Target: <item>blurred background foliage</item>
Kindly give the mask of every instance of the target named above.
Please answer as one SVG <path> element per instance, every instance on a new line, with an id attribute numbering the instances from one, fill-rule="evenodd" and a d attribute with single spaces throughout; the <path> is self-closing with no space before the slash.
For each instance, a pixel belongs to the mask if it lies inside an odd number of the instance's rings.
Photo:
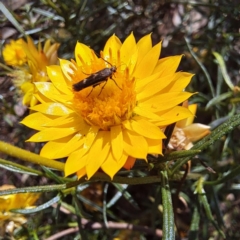
<path id="1" fill-rule="evenodd" d="M 235 114 L 240 112 L 239 105 L 240 97 L 238 89 L 240 78 L 240 4 L 238 0 L 217 0 L 179 1 L 161 0 L 157 1 L 139 0 L 74 0 L 70 1 L 58 0 L 53 1 L 49 0 L 34 1 L 26 0 L 1 0 L 0 31 L 1 47 L 11 39 L 16 39 L 29 35 L 36 41 L 44 41 L 50 38 L 60 43 L 59 58 L 73 58 L 75 45 L 78 41 L 90 46 L 97 52 L 102 49 L 107 39 L 114 33 L 123 41 L 132 31 L 137 40 L 151 32 L 154 45 L 161 39 L 163 45 L 161 57 L 180 54 L 184 54 L 179 70 L 191 72 L 195 75 L 187 91 L 199 92 L 191 98 L 190 103 L 198 103 L 198 110 L 195 121 L 212 126 L 212 130 Z M 157 239 L 161 238 L 162 220 L 162 211 L 158 184 L 129 186 L 109 183 L 89 183 L 78 187 L 77 195 L 67 195 L 60 204 L 55 203 L 49 207 L 35 214 L 27 215 L 28 219 L 27 223 L 12 231 L 4 231 L 6 225 L 0 223 L 1 231 L 3 235 L 0 239 L 80 239 L 79 226 L 77 222 L 81 222 L 84 229 L 85 239 Z M 240 239 L 240 177 L 235 178 L 218 185 L 205 187 L 207 201 L 211 209 L 215 222 L 211 222 L 206 209 L 201 204 L 202 199 L 197 197 L 194 193 L 197 183 L 193 180 L 187 180 L 180 186 L 180 182 L 171 182 L 175 215 L 175 222 L 178 234 L 176 239 L 223 239 L 218 228 L 223 230 L 227 239 Z M 26 113 L 26 108 L 22 106 L 9 77 L 5 69 L 0 67 L 0 139 L 28 150 L 38 153 L 42 145 L 24 142 L 33 132 L 18 123 Z M 191 172 L 201 174 L 206 180 L 214 180 L 232 171 L 240 162 L 240 129 L 236 128 L 197 156 L 215 171 L 215 174 L 211 173 L 196 159 L 192 161 Z M 52 184 L 56 183 L 54 178 L 11 172 L 3 168 L 0 173 L 0 184 L 12 184 L 18 187 Z M 54 193 L 44 193 L 38 203 L 43 204 L 55 197 Z M 199 218 L 199 223 L 194 232 L 191 224 Z M 29 167 L 42 170 L 41 168 L 28 164 Z M 126 223 L 130 224 L 134 231 L 128 229 Z M 2 154 L 2 158 L 13 159 Z M 178 190 L 179 198 L 174 197 Z M 59 233 L 63 235 L 53 235 Z"/>

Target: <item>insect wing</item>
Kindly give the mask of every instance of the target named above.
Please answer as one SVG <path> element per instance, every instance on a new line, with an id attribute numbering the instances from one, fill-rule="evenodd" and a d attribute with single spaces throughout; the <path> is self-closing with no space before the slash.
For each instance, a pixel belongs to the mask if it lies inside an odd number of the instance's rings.
<path id="1" fill-rule="evenodd" d="M 117 71 L 116 70 L 116 68 L 114 67 L 110 68 L 106 68 L 99 71 L 93 74 L 81 81 L 73 85 L 73 89 L 76 91 L 81 91 L 81 90 L 86 88 L 90 86 L 96 86 L 100 84 L 102 82 L 107 80 L 107 78 L 112 76 L 113 72 Z"/>

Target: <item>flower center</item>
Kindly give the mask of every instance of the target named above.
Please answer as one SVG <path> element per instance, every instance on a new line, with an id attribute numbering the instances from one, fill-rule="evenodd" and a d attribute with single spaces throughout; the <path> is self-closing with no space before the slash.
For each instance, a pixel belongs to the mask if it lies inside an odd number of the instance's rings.
<path id="1" fill-rule="evenodd" d="M 97 126 L 103 130 L 109 130 L 110 126 L 118 125 L 132 116 L 133 109 L 136 104 L 136 94 L 134 89 L 135 83 L 134 78 L 130 77 L 128 68 L 121 66 L 122 67 L 108 66 L 111 64 L 100 58 L 99 58 L 90 65 L 77 66 L 77 64 L 73 62 L 74 66 L 73 71 L 70 75 L 74 84 L 82 81 L 80 85 L 80 91 L 74 91 L 73 105 L 76 110 L 84 119 L 87 123 L 93 126 Z"/>

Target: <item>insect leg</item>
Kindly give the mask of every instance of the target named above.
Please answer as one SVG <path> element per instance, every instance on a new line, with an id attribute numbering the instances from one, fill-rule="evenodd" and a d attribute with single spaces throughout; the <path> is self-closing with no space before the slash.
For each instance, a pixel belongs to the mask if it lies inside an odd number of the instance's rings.
<path id="1" fill-rule="evenodd" d="M 110 78 L 112 81 L 113 79 L 113 81 L 117 87 L 121 90 L 123 89 L 121 88 L 120 88 L 116 82 L 112 77 L 111 75 Z"/>
<path id="2" fill-rule="evenodd" d="M 88 97 L 92 92 L 94 87 L 92 87 L 90 93 L 86 96 Z"/>
<path id="3" fill-rule="evenodd" d="M 106 80 L 102 88 L 101 89 L 100 93 L 97 95 L 99 96 L 107 83 L 107 82 Z"/>

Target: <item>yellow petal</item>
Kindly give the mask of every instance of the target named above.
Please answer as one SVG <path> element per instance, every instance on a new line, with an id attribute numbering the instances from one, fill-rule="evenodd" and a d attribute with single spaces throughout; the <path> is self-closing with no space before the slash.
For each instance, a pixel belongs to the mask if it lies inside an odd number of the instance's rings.
<path id="1" fill-rule="evenodd" d="M 153 110 L 152 108 L 146 105 L 145 106 L 141 105 L 139 105 L 135 107 L 133 111 L 136 115 L 143 116 L 143 117 L 148 118 L 152 120 L 158 121 L 163 120 L 162 117 L 161 117 L 153 112 L 152 110 Z"/>
<path id="2" fill-rule="evenodd" d="M 38 90 L 41 94 L 54 102 L 61 102 L 66 103 L 64 102 L 68 101 L 72 99 L 72 96 L 70 95 L 60 94 L 59 92 L 51 82 L 36 82 L 35 85 Z"/>
<path id="3" fill-rule="evenodd" d="M 68 158 L 65 164 L 65 166 L 64 170 L 65 176 L 69 176 L 71 174 L 75 173 L 80 170 L 86 166 L 87 160 L 88 155 L 82 155 L 86 152 L 82 149 L 79 150 L 74 152 L 68 157 Z"/>
<path id="4" fill-rule="evenodd" d="M 67 80 L 71 82 L 72 81 L 72 77 L 68 74 L 74 74 L 74 70 L 72 69 L 76 69 L 75 65 L 71 62 L 67 60 L 63 59 L 59 59 L 60 67 L 53 70 L 57 71 L 54 74 L 56 73 L 57 75 L 61 75 L 61 72 L 59 71 L 62 71 L 63 75 Z M 57 82 L 57 79 L 56 80 Z"/>
<path id="5" fill-rule="evenodd" d="M 104 59 L 108 61 L 112 62 L 113 59 L 118 59 L 118 53 L 122 45 L 122 44 L 118 37 L 114 35 L 112 35 L 108 40 L 106 43 L 103 51 Z M 117 62 L 114 64 L 122 64 L 118 62 Z M 112 60 L 111 58 L 112 56 Z"/>
<path id="6" fill-rule="evenodd" d="M 193 113 L 192 117 L 187 118 L 177 122 L 176 126 L 180 128 L 186 127 L 187 126 L 193 123 L 195 116 L 197 108 L 197 104 L 192 104 L 186 107 L 192 112 L 192 115 Z"/>
<path id="7" fill-rule="evenodd" d="M 143 119 L 134 119 L 127 121 L 123 122 L 123 125 L 128 129 L 139 134 L 140 135 L 153 139 L 160 139 L 165 138 L 165 136 L 163 132 L 156 126 L 148 121 L 147 121 Z"/>
<path id="8" fill-rule="evenodd" d="M 165 91 L 165 89 L 171 82 L 174 78 L 173 79 L 173 75 L 169 75 L 164 77 L 156 79 L 155 79 L 147 84 L 137 95 L 137 99 L 138 101 L 142 101 L 145 99 L 149 98 L 153 98 L 154 96 L 155 95 L 163 90 L 164 93 L 169 91 Z M 178 90 L 175 91 L 175 88 L 174 91 L 175 92 L 177 92 Z"/>
<path id="9" fill-rule="evenodd" d="M 183 130 L 186 136 L 188 137 L 189 141 L 191 141 L 193 142 L 198 140 L 202 138 L 210 133 L 210 127 L 206 125 L 198 123 L 194 123 L 196 124 L 192 124 L 183 128 Z"/>
<path id="10" fill-rule="evenodd" d="M 110 141 L 110 133 L 107 131 L 100 131 L 102 132 L 98 132 L 98 136 L 95 139 L 94 143 L 92 144 L 91 148 L 88 153 L 87 163 L 86 168 L 88 179 L 92 177 L 101 166 L 102 164 L 106 159 L 110 151 L 110 144 L 109 142 L 103 146 L 104 139 L 108 138 Z"/>
<path id="11" fill-rule="evenodd" d="M 147 142 L 143 136 L 139 135 L 127 130 L 124 130 L 123 133 L 123 137 L 124 151 L 130 156 L 135 158 L 146 159 L 147 153 L 148 155 L 148 147 Z"/>
<path id="12" fill-rule="evenodd" d="M 138 65 L 146 55 L 152 48 L 152 46 L 151 33 L 143 37 L 137 42 L 138 54 L 138 61 L 136 65 Z M 159 54 L 160 56 L 160 53 Z"/>
<path id="13" fill-rule="evenodd" d="M 68 142 L 66 141 L 64 146 L 61 147 L 55 155 L 54 158 L 61 158 L 69 156 L 71 153 L 81 148 L 82 148 L 83 144 L 84 144 L 84 140 L 81 134 L 75 134 Z"/>
<path id="14" fill-rule="evenodd" d="M 60 116 L 69 114 L 73 112 L 71 109 L 66 107 L 67 106 L 60 103 L 55 103 L 47 102 L 49 103 L 45 103 L 34 106 L 30 108 L 30 109 L 44 113 L 50 115 L 56 116 Z"/>
<path id="15" fill-rule="evenodd" d="M 129 56 L 134 55 L 132 54 L 136 54 L 137 48 L 135 38 L 132 32 L 126 39 L 123 43 L 121 48 L 120 53 L 122 63 L 128 65 L 129 63 Z"/>
<path id="16" fill-rule="evenodd" d="M 61 69 L 60 66 L 52 65 L 54 66 L 47 67 L 47 72 L 49 77 L 56 88 L 61 92 L 65 93 L 66 95 L 70 94 L 71 96 L 72 92 L 67 85 L 67 83 L 63 75 L 62 70 L 64 73 L 64 70 L 66 75 L 66 68 L 70 71 L 72 71 L 72 69 L 69 70 L 69 65 L 71 64 L 68 60 L 66 64 L 66 60 L 61 60 Z M 71 77 L 67 74 L 66 78 L 69 80 L 69 77 L 71 80 Z M 68 68 L 66 66 L 67 64 Z"/>
<path id="17" fill-rule="evenodd" d="M 92 58 L 93 57 L 92 54 L 92 50 L 87 46 L 86 45 L 79 42 L 76 44 L 75 51 L 75 58 L 78 66 L 82 66 L 83 64 L 81 60 L 82 60 L 87 64 L 91 64 Z M 78 57 L 81 56 L 81 59 Z"/>
<path id="18" fill-rule="evenodd" d="M 40 153 L 41 156 L 44 157 L 51 159 L 56 159 L 59 157 L 55 157 L 55 156 L 59 150 L 65 146 L 67 142 L 71 140 L 72 138 L 72 136 L 67 136 L 67 137 L 53 141 L 50 141 L 45 144 L 41 150 Z M 64 155 L 63 157 L 65 157 Z"/>
<path id="19" fill-rule="evenodd" d="M 29 139 L 26 141 L 31 142 L 44 142 L 59 139 L 73 134 L 77 131 L 76 130 L 73 126 L 72 128 L 54 128 L 46 129 L 35 134 Z"/>
<path id="20" fill-rule="evenodd" d="M 180 62 L 183 55 L 179 55 L 177 56 L 172 56 L 163 58 L 159 60 L 153 73 L 160 72 L 162 73 L 162 76 L 171 74 L 175 72 L 177 72 L 176 71 L 178 67 Z"/>
<path id="21" fill-rule="evenodd" d="M 146 87 L 148 87 L 148 84 L 158 84 L 158 87 L 160 87 L 160 89 L 157 88 L 157 92 L 158 92 L 171 83 L 172 80 L 174 80 L 174 75 L 170 75 L 162 77 L 161 78 L 161 73 L 158 72 L 144 78 L 137 79 L 135 88 L 139 95 L 140 94 L 142 93 L 140 92 L 144 92 Z"/>
<path id="22" fill-rule="evenodd" d="M 115 160 L 113 156 L 110 151 L 110 153 L 106 161 L 102 164 L 101 168 L 112 180 L 114 176 L 124 165 L 125 164 L 128 157 L 124 152 L 121 157 L 118 161 L 115 161 Z"/>
<path id="23" fill-rule="evenodd" d="M 82 178 L 83 177 L 86 175 L 86 169 L 84 166 L 82 169 L 78 170 L 76 174 L 77 174 L 78 179 Z"/>
<path id="24" fill-rule="evenodd" d="M 158 61 L 161 47 L 161 42 L 157 44 L 145 55 L 145 56 L 136 68 L 134 72 L 134 76 L 137 78 L 143 78 L 151 75 L 153 72 Z"/>
<path id="25" fill-rule="evenodd" d="M 89 150 L 91 147 L 95 139 L 98 134 L 99 128 L 94 126 L 90 127 L 92 128 L 89 128 L 88 132 L 85 138 L 84 147 L 84 149 Z"/>
<path id="26" fill-rule="evenodd" d="M 90 128 L 90 126 L 81 118 L 82 117 L 74 113 L 73 114 L 67 115 L 53 119 L 51 119 L 53 120 L 43 124 L 43 126 L 48 127 L 62 127 L 66 128 L 68 127 L 75 126 L 76 130 L 77 131 L 78 131 L 83 135 L 87 135 L 88 132 Z"/>
<path id="27" fill-rule="evenodd" d="M 21 86 L 21 90 L 25 93 L 29 92 L 33 92 L 34 90 L 34 84 L 30 82 L 24 82 Z"/>
<path id="28" fill-rule="evenodd" d="M 183 102 L 189 98 L 193 95 L 192 93 L 184 92 L 171 92 L 169 93 L 157 95 L 152 98 L 149 98 L 149 99 L 142 102 L 139 102 L 139 106 L 142 107 L 147 106 L 151 106 L 153 110 L 152 110 L 154 113 L 166 110 L 171 108 Z"/>
<path id="29" fill-rule="evenodd" d="M 26 93 L 23 97 L 22 104 L 28 106 L 32 99 L 33 95 L 33 93 L 31 92 Z M 34 106 L 33 104 L 32 106 Z"/>
<path id="30" fill-rule="evenodd" d="M 124 138 L 124 153 L 134 158 L 142 159 L 146 159 L 147 155 L 147 152 L 145 152 L 140 148 L 136 148 L 127 143 L 127 140 L 126 142 Z"/>
<path id="31" fill-rule="evenodd" d="M 189 83 L 190 82 L 192 77 L 193 77 L 193 74 L 188 73 L 184 72 L 179 72 L 175 74 L 175 77 L 173 82 L 167 87 L 162 91 L 167 92 L 175 91 L 173 92 L 182 91 L 183 91 Z"/>
<path id="32" fill-rule="evenodd" d="M 161 154 L 162 156 L 162 140 L 159 140 L 146 138 L 146 139 L 148 146 L 148 153 L 153 154 Z"/>
<path id="33" fill-rule="evenodd" d="M 20 123 L 21 123 L 30 128 L 37 130 L 43 130 L 44 128 L 43 126 L 50 121 L 51 123 L 52 119 L 52 118 L 45 115 L 39 112 L 35 112 L 37 113 L 33 113 L 24 118 Z"/>
<path id="34" fill-rule="evenodd" d="M 36 95 L 32 95 L 30 102 L 30 107 L 35 106 L 37 103 L 38 105 L 38 98 L 37 100 Z M 37 96 L 38 96 L 38 95 L 37 94 Z"/>
<path id="35" fill-rule="evenodd" d="M 156 121 L 155 123 L 156 125 L 161 127 L 166 126 L 173 123 L 178 121 L 192 116 L 192 114 L 189 110 L 184 107 L 178 106 L 177 106 L 162 114 L 161 117 L 165 119 L 166 120 L 160 121 Z"/>
<path id="36" fill-rule="evenodd" d="M 121 126 L 115 126 L 111 127 L 111 146 L 113 155 L 115 159 L 116 160 L 118 161 L 122 155 L 123 153 L 123 141 L 122 130 Z"/>

